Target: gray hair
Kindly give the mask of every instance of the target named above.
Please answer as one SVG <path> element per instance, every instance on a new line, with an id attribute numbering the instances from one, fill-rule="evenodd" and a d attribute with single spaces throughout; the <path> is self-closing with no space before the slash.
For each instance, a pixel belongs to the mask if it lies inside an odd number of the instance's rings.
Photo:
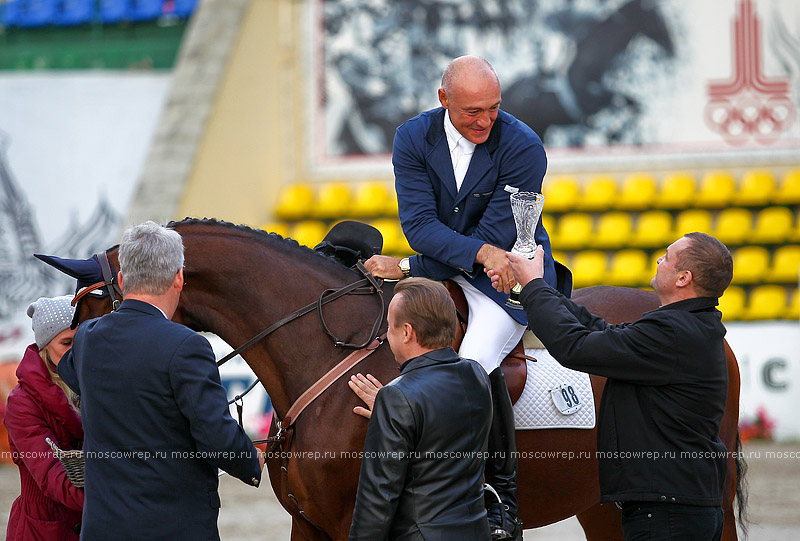
<path id="1" fill-rule="evenodd" d="M 123 277 L 124 293 L 156 295 L 164 293 L 170 286 L 176 274 L 184 265 L 184 249 L 181 236 L 175 231 L 162 226 L 152 221 L 148 221 L 142 224 L 132 227 L 125 232 L 119 246 L 119 256 L 120 270 Z"/>

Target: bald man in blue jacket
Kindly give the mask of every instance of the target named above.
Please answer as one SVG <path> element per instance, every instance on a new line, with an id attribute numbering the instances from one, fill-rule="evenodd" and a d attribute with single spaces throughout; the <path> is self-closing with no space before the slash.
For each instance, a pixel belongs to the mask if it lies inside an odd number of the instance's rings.
<path id="1" fill-rule="evenodd" d="M 436 280 L 452 279 L 462 287 L 469 306 L 469 323 L 459 353 L 461 357 L 477 361 L 489 375 L 493 391 L 494 415 L 489 442 L 490 459 L 485 467 L 487 480 L 499 493 L 503 503 L 489 508 L 489 520 L 494 539 L 518 538 L 516 486 L 517 465 L 513 415 L 506 385 L 499 367 L 501 362 L 519 342 L 528 322 L 524 311 L 510 309 L 505 304 L 515 280 L 504 253 L 514 245 L 517 235 L 510 204 L 510 195 L 516 191 L 541 192 L 547 161 L 541 139 L 531 128 L 500 109 L 501 91 L 498 78 L 489 61 L 473 56 L 455 58 L 445 69 L 438 95 L 442 107 L 421 113 L 399 127 L 394 140 L 393 161 L 401 225 L 410 245 L 419 254 L 403 259 L 374 255 L 365 266 L 375 275 L 393 280 L 415 275 Z M 536 242 L 543 247 L 545 255 L 545 281 L 555 288 L 557 283 L 548 234 L 540 222 L 535 231 Z M 495 290 L 484 271 L 494 271 L 501 281 L 499 291 Z"/>

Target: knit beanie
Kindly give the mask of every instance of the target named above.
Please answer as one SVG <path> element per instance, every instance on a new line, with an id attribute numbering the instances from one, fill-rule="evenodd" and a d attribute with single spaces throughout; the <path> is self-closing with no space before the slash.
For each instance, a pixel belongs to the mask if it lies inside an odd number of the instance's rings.
<path id="1" fill-rule="evenodd" d="M 61 296 L 52 298 L 42 297 L 28 307 L 27 315 L 32 318 L 32 328 L 34 332 L 36 344 L 40 350 L 50 343 L 59 333 L 70 328 L 75 309 L 71 304 L 72 296 Z"/>

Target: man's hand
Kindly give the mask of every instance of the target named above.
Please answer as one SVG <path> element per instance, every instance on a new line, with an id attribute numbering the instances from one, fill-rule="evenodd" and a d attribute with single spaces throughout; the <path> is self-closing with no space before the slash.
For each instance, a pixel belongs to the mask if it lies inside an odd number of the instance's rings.
<path id="1" fill-rule="evenodd" d="M 371 417 L 372 410 L 377 392 L 382 386 L 381 382 L 370 374 L 364 375 L 358 373 L 350 378 L 348 384 L 353 392 L 362 400 L 366 403 L 367 407 L 357 406 L 353 409 L 354 413 L 362 416 L 368 419 Z"/>
<path id="2" fill-rule="evenodd" d="M 509 293 L 511 289 L 516 283 L 504 250 L 489 244 L 484 244 L 479 250 L 476 257 L 476 261 L 484 266 L 486 272 L 492 279 L 492 286 L 499 292 Z"/>
<path id="3" fill-rule="evenodd" d="M 544 255 L 542 247 L 538 245 L 534 259 L 530 260 L 524 257 L 509 252 L 506 254 L 510 267 L 517 282 L 524 286 L 534 279 L 543 277 L 544 271 Z M 494 272 L 487 272 L 492 281 L 492 286 L 499 290 L 498 285 L 500 281 L 500 276 Z"/>
<path id="4" fill-rule="evenodd" d="M 400 259 L 388 256 L 378 255 L 374 255 L 364 263 L 365 268 L 376 277 L 393 280 L 401 280 L 404 276 L 399 266 Z"/>

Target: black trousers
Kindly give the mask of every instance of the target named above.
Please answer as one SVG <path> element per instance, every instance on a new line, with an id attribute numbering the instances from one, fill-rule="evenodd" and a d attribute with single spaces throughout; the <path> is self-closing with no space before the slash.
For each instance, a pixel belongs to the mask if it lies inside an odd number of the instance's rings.
<path id="1" fill-rule="evenodd" d="M 719 541 L 722 535 L 723 527 L 723 512 L 721 507 L 687 505 L 655 502 L 625 502 L 621 504 L 622 510 L 622 527 L 625 541 L 666 541 L 670 540 L 693 541 Z"/>

